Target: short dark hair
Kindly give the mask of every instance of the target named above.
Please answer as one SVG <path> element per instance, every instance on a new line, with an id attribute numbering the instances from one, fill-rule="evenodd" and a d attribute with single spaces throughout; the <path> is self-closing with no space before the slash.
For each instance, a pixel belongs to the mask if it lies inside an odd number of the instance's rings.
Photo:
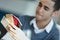
<path id="1" fill-rule="evenodd" d="M 54 11 L 59 10 L 60 8 L 60 0 L 51 0 L 56 3 L 54 4 L 53 8 L 54 6 Z"/>

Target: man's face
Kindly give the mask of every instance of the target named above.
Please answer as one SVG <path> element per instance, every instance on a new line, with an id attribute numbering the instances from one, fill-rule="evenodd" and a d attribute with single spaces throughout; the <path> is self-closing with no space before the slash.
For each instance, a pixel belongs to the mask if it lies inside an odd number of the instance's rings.
<path id="1" fill-rule="evenodd" d="M 51 0 L 40 0 L 40 1 L 36 10 L 36 20 L 41 20 L 41 21 L 50 19 L 53 13 L 54 8 L 53 7 L 55 2 L 54 2 Z"/>

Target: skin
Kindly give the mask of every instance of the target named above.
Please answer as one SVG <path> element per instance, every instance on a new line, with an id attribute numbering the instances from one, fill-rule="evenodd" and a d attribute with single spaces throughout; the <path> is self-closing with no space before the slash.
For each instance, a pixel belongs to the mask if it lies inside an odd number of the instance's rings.
<path id="1" fill-rule="evenodd" d="M 57 11 L 53 11 L 54 9 L 54 7 L 53 7 L 55 3 L 56 2 L 54 2 L 51 0 L 40 0 L 38 6 L 36 10 L 36 22 L 39 29 L 45 28 L 45 27 L 50 21 L 53 15 L 57 13 Z"/>

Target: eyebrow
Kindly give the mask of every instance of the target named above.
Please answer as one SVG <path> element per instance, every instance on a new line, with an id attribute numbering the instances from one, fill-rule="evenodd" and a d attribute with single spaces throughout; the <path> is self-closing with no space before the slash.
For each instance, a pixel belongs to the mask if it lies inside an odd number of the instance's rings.
<path id="1" fill-rule="evenodd" d="M 49 9 L 49 7 L 47 6 L 43 6 L 45 7 Z"/>
<path id="2" fill-rule="evenodd" d="M 42 2 L 39 2 L 40 6 L 44 5 L 42 3 Z M 46 5 L 43 6 L 49 9 L 50 8 Z"/>
<path id="3" fill-rule="evenodd" d="M 42 4 L 43 3 L 39 2 L 39 6 L 42 6 Z"/>
<path id="4" fill-rule="evenodd" d="M 40 1 L 39 4 L 42 4 Z"/>
<path id="5" fill-rule="evenodd" d="M 46 6 L 45 7 L 44 5 L 44 9 L 47 10 L 50 8 Z"/>

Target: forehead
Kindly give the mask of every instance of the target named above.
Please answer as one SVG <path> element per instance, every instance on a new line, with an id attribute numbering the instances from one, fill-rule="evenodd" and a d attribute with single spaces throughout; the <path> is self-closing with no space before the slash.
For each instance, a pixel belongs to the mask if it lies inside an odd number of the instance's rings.
<path id="1" fill-rule="evenodd" d="M 51 0 L 39 0 L 39 2 L 50 3 L 55 3 Z"/>
<path id="2" fill-rule="evenodd" d="M 41 0 L 38 2 L 40 2 L 45 5 L 52 6 L 56 3 L 51 0 Z"/>

